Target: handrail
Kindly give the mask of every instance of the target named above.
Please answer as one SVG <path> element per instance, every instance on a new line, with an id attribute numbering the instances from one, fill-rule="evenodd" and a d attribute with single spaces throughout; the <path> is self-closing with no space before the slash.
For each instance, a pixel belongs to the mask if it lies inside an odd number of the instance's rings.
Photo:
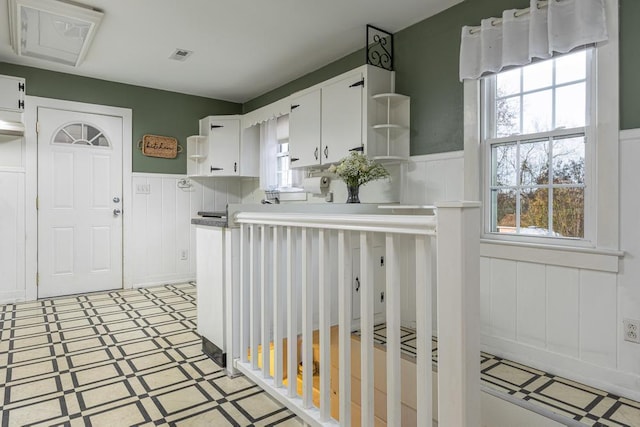
<path id="1" fill-rule="evenodd" d="M 437 217 L 433 215 L 359 214 L 318 214 L 296 213 L 250 212 L 240 212 L 235 215 L 234 222 L 238 224 L 258 224 L 276 226 L 288 226 L 351 231 L 368 231 L 375 232 L 434 236 L 436 233 Z"/>

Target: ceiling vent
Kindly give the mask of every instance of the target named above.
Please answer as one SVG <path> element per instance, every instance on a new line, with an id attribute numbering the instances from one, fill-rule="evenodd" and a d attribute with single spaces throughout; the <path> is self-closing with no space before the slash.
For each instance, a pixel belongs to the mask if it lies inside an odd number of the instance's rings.
<path id="1" fill-rule="evenodd" d="M 193 54 L 193 51 L 188 50 L 184 49 L 177 49 L 170 55 L 169 59 L 170 59 L 178 61 L 184 61 Z"/>
<path id="2" fill-rule="evenodd" d="M 76 67 L 82 62 L 103 16 L 102 12 L 86 6 L 57 0 L 9 0 L 9 20 L 11 45 L 15 52 L 19 55 L 55 62 Z"/>

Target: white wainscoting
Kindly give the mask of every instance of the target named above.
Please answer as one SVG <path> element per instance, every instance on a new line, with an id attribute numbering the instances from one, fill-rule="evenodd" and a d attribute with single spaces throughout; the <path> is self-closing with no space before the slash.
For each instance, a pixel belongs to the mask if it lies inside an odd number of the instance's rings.
<path id="1" fill-rule="evenodd" d="M 134 266 L 132 286 L 136 287 L 195 280 L 195 230 L 189 221 L 200 211 L 225 211 L 227 203 L 237 203 L 242 199 L 239 179 L 207 178 L 190 179 L 182 175 L 134 173 L 132 183 L 133 207 L 133 229 L 131 235 L 125 238 L 134 238 L 133 249 Z M 178 183 L 183 179 L 191 185 L 187 188 L 179 188 Z M 182 259 L 185 251 L 187 259 Z"/>
<path id="2" fill-rule="evenodd" d="M 25 174 L 23 170 L 0 167 L 0 274 L 2 278 L 0 282 L 0 303 L 11 303 L 25 300 Z"/>
<path id="3" fill-rule="evenodd" d="M 640 399 L 640 345 L 625 342 L 622 337 L 622 318 L 640 319 L 640 193 L 637 188 L 640 172 L 637 163 L 640 158 L 640 129 L 621 132 L 621 249 L 626 253 L 617 267 L 615 250 L 605 254 L 584 254 L 554 250 L 554 260 L 548 262 L 542 257 L 517 259 L 523 248 L 498 249 L 495 244 L 483 244 L 480 279 L 481 293 L 482 339 L 483 350 L 635 399 Z M 461 152 L 412 157 L 405 167 L 400 201 L 404 204 L 432 204 L 440 200 L 453 200 L 463 197 L 464 160 Z M 415 317 L 415 313 L 405 312 L 403 318 Z M 607 262 L 595 263 L 592 259 L 601 259 Z M 402 305 L 408 310 L 410 306 L 405 300 Z"/>
<path id="4" fill-rule="evenodd" d="M 413 156 L 403 167 L 400 201 L 401 204 L 410 205 L 432 205 L 439 201 L 462 200 L 464 187 L 464 151 L 451 152 L 417 156 Z"/>

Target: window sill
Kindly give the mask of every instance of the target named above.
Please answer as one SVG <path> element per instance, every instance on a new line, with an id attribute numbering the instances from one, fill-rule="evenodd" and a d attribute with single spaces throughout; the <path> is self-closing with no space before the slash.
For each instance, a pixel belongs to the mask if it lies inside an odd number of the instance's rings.
<path id="1" fill-rule="evenodd" d="M 578 247 L 531 243 L 493 240 L 495 239 L 480 239 L 480 253 L 481 257 L 495 258 L 518 261 L 600 271 L 617 273 L 619 269 L 619 259 L 624 256 L 624 252 L 597 248 L 584 248 Z"/>

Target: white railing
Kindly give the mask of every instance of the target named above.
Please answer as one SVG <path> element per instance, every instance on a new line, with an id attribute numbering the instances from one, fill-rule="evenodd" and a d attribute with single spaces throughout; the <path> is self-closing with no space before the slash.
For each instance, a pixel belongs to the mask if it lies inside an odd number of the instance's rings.
<path id="1" fill-rule="evenodd" d="M 480 413 L 479 404 L 479 210 L 477 204 L 458 202 L 438 206 L 438 215 L 353 215 L 247 212 L 236 213 L 235 223 L 240 225 L 240 297 L 235 309 L 239 312 L 239 323 L 231 328 L 240 335 L 239 348 L 233 349 L 235 367 L 312 425 L 353 425 L 372 426 L 381 420 L 392 426 L 413 424 L 430 427 L 434 418 L 432 396 L 432 285 L 436 258 L 438 277 L 439 424 L 446 426 L 479 426 Z M 416 341 L 415 390 L 403 383 L 403 359 L 401 355 L 401 323 L 406 322 L 406 304 L 415 300 Z M 374 324 L 381 319 L 374 298 L 384 301 L 386 328 L 386 375 L 378 365 L 375 373 Z M 360 300 L 360 357 L 352 373 L 353 281 L 357 268 Z M 402 398 L 408 397 L 415 405 L 415 420 L 403 419 Z M 386 408 L 374 407 L 374 399 L 381 389 L 386 389 Z M 384 264 L 385 278 L 377 277 L 374 263 Z M 352 397 L 359 397 L 359 413 L 352 413 Z M 332 331 L 337 345 L 337 361 L 332 359 Z M 352 384 L 360 382 L 360 392 L 352 395 Z M 302 361 L 302 376 L 298 377 L 298 361 Z M 359 260 L 353 255 L 359 247 Z M 431 251 L 437 245 L 437 257 Z M 382 290 L 375 287 L 382 283 Z"/>

